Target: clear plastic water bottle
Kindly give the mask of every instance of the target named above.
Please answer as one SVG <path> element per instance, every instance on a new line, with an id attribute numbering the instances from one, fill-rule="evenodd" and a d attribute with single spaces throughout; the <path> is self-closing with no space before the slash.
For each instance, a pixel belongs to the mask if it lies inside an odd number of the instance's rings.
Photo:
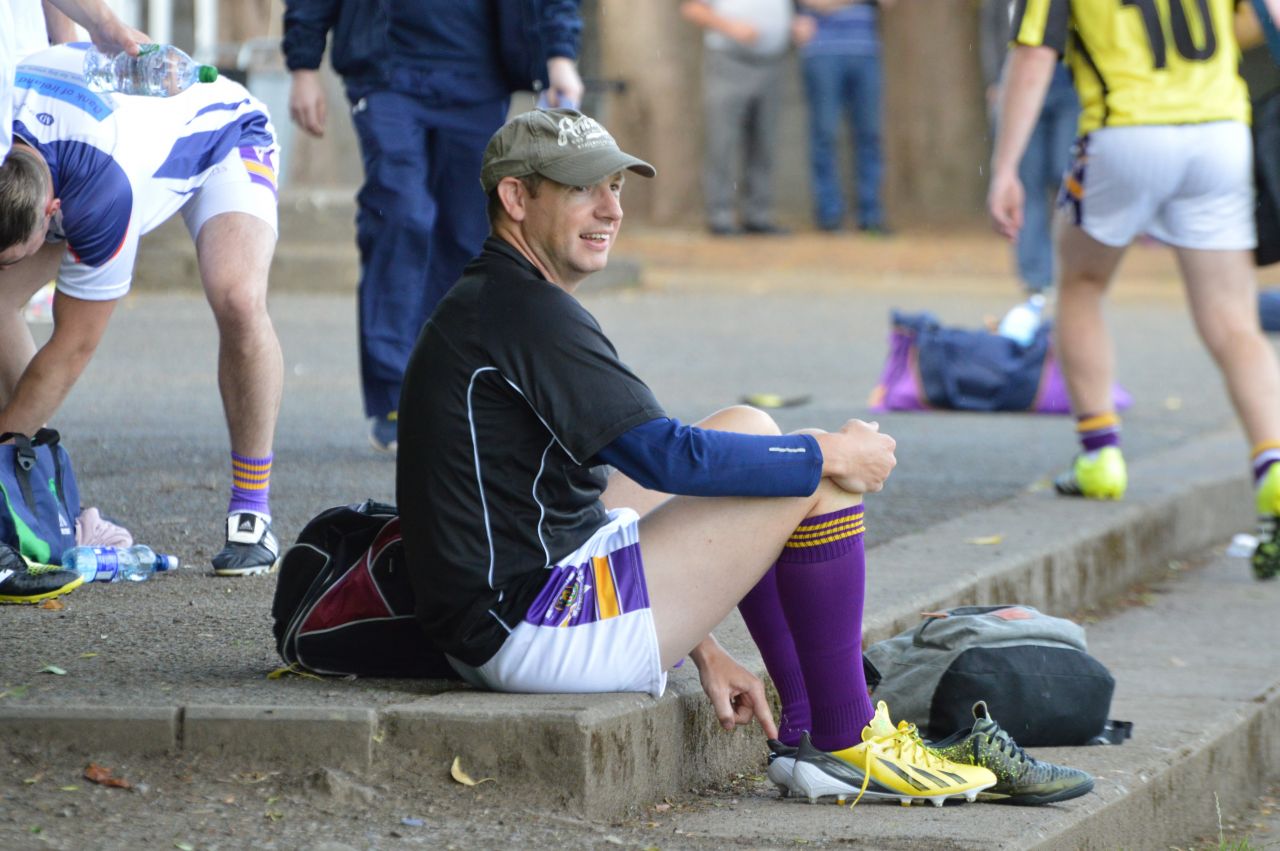
<path id="1" fill-rule="evenodd" d="M 123 52 L 106 54 L 91 46 L 85 53 L 84 74 L 88 87 L 94 91 L 112 91 L 127 95 L 140 95 L 167 97 L 181 93 L 197 82 L 213 82 L 219 76 L 215 66 L 198 64 L 176 46 L 160 44 L 144 44 L 136 57 Z"/>
<path id="2" fill-rule="evenodd" d="M 150 548 L 144 545 L 135 545 L 128 548 L 76 546 L 64 552 L 62 564 L 65 568 L 75 570 L 86 582 L 146 581 L 156 572 L 174 569 L 178 564 L 176 557 L 166 554 L 157 554 Z"/>
<path id="3" fill-rule="evenodd" d="M 1041 323 L 1046 300 L 1043 294 L 1037 293 L 1030 296 L 1026 302 L 1017 305 L 1006 314 L 998 326 L 997 333 L 1016 342 L 1025 347 L 1031 343 Z"/>

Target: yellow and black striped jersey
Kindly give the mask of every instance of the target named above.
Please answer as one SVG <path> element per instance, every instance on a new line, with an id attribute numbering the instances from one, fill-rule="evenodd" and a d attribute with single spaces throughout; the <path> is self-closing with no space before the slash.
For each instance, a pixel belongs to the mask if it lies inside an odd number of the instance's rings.
<path id="1" fill-rule="evenodd" d="M 1011 35 L 1014 44 L 1052 47 L 1067 58 L 1082 103 L 1080 134 L 1105 126 L 1183 124 L 1227 120 L 1249 121 L 1248 89 L 1238 72 L 1240 54 L 1233 28 L 1235 0 L 1016 0 Z"/>

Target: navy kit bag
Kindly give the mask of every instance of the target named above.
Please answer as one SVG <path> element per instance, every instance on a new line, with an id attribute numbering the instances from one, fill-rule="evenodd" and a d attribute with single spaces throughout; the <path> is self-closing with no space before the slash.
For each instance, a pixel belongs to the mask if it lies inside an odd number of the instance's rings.
<path id="1" fill-rule="evenodd" d="M 5 503 L 0 515 L 0 540 L 34 562 L 45 564 L 60 564 L 63 552 L 76 545 L 75 522 L 81 511 L 79 491 L 68 454 L 61 444 L 58 431 L 45 428 L 31 436 L 15 433 L 0 434 L 0 498 Z"/>

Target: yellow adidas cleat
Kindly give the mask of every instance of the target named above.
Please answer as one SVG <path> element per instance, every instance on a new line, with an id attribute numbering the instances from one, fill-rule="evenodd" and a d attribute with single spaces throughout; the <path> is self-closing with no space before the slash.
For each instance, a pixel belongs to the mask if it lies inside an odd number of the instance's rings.
<path id="1" fill-rule="evenodd" d="M 960 797 L 973 802 L 980 791 L 995 785 L 997 778 L 990 770 L 979 766 L 962 765 L 944 758 L 925 746 L 913 725 L 903 721 L 894 728 L 885 703 L 880 701 L 872 721 L 862 730 L 862 741 L 858 745 L 835 752 L 824 752 L 813 746 L 807 734 L 803 737 L 797 753 L 791 780 L 791 791 L 813 803 L 821 798 L 834 796 L 842 805 L 852 795 L 854 805 L 863 797 L 893 799 L 907 806 L 916 800 L 927 800 L 940 807 L 947 798 Z"/>
<path id="2" fill-rule="evenodd" d="M 1094 452 L 1080 454 L 1075 458 L 1071 468 L 1057 477 L 1054 484 L 1056 490 L 1060 495 L 1077 496 L 1100 500 L 1121 500 L 1127 488 L 1127 469 L 1121 450 L 1115 446 L 1107 446 Z"/>
<path id="3" fill-rule="evenodd" d="M 1270 466 L 1256 490 L 1255 504 L 1258 516 L 1258 545 L 1252 557 L 1252 567 L 1255 577 L 1261 580 L 1273 579 L 1280 574 L 1280 463 Z"/>

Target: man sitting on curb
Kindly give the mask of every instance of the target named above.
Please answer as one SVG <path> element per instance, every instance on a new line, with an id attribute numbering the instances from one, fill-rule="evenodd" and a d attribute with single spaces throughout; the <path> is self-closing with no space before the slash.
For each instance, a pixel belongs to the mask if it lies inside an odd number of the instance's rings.
<path id="1" fill-rule="evenodd" d="M 278 555 L 268 501 L 273 435 L 283 383 L 282 353 L 266 309 L 267 277 L 276 239 L 275 135 L 265 107 L 234 81 L 203 82 L 169 99 L 91 92 L 83 80 L 84 45 L 68 45 L 36 53 L 19 66 L 14 99 L 14 145 L 0 172 L 0 432 L 33 433 L 53 416 L 96 350 L 115 304 L 130 288 L 139 237 L 180 211 L 196 245 L 200 276 L 219 329 L 218 377 L 230 438 L 233 481 L 225 525 L 226 545 L 212 560 L 216 575 L 246 575 L 270 571 Z M 38 351 L 21 313 L 28 297 L 56 275 L 53 334 Z"/>
<path id="2" fill-rule="evenodd" d="M 925 748 L 909 725 L 897 730 L 868 700 L 860 652 L 865 577 L 862 494 L 879 491 L 894 465 L 894 441 L 872 424 L 850 419 L 840 431 L 782 434 L 768 415 L 745 406 L 722 410 L 692 428 L 669 418 L 645 384 L 624 365 L 592 315 L 572 294 L 586 277 L 604 268 L 623 216 L 620 197 L 626 171 L 652 178 L 654 167 L 621 151 L 602 126 L 574 110 L 556 109 L 521 114 L 497 132 L 485 150 L 480 180 L 489 198 L 491 236 L 425 327 L 409 363 L 401 398 L 397 491 L 406 553 L 422 626 L 460 674 L 476 686 L 510 692 L 664 692 L 668 669 L 689 655 L 724 729 L 759 720 L 786 772 L 788 784 L 806 796 L 866 794 L 905 800 L 974 796 L 997 781 L 987 769 L 948 762 Z M 782 698 L 782 731 L 775 727 L 761 681 L 735 661 L 709 633 L 738 605 Z"/>

